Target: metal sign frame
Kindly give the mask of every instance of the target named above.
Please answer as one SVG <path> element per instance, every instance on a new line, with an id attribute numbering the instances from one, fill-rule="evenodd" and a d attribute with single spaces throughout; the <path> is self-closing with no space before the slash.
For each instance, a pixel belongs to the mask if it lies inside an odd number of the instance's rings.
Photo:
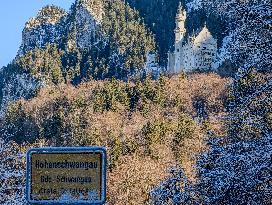
<path id="1" fill-rule="evenodd" d="M 101 205 L 105 203 L 106 199 L 106 148 L 104 147 L 48 147 L 46 148 L 35 148 L 31 149 L 27 152 L 26 161 L 27 159 L 26 180 L 26 199 L 28 203 L 33 204 L 42 204 L 40 205 L 47 204 L 86 204 Z M 32 169 L 31 164 L 31 158 L 32 154 L 39 154 L 48 153 L 58 153 L 67 154 L 72 153 L 70 154 L 81 153 L 100 153 L 102 154 L 101 171 L 101 200 L 91 201 L 91 202 L 84 200 L 78 200 L 74 202 L 62 201 L 58 200 L 32 200 L 31 197 L 31 174 Z"/>

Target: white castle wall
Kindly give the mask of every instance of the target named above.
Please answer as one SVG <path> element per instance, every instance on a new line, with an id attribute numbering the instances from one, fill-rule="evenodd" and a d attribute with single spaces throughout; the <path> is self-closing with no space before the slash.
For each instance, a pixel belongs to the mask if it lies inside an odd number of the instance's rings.
<path id="1" fill-rule="evenodd" d="M 203 71 L 211 69 L 212 64 L 215 59 L 215 57 L 217 50 L 217 40 L 213 38 L 213 37 L 206 26 L 206 24 L 200 33 L 196 36 L 190 37 L 186 40 L 184 38 L 186 31 L 185 26 L 184 28 L 186 17 L 186 13 L 180 5 L 177 15 L 176 19 L 175 40 L 175 50 L 173 53 L 169 52 L 168 55 L 168 67 L 167 69 L 169 73 L 190 72 L 194 70 L 203 70 Z"/>

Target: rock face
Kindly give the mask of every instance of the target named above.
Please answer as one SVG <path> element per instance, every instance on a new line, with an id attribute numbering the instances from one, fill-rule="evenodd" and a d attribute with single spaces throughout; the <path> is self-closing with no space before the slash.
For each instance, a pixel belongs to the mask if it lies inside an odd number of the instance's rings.
<path id="1" fill-rule="evenodd" d="M 86 9 L 88 12 L 88 14 L 91 14 L 93 18 L 96 22 L 101 23 L 104 14 L 103 9 L 103 5 L 101 0 L 78 0 L 77 3 L 78 8 Z"/>
<path id="2" fill-rule="evenodd" d="M 80 48 L 90 48 L 96 40 L 98 36 L 96 31 L 101 23 L 103 16 L 103 6 L 102 1 L 98 0 L 78 0 L 72 6 L 69 12 L 55 6 L 47 6 L 43 8 L 39 11 L 37 16 L 30 19 L 26 24 L 22 34 L 22 43 L 18 52 L 18 55 L 21 56 L 25 54 L 34 48 L 43 48 L 46 44 L 51 43 L 56 44 L 60 46 L 63 45 L 69 50 L 73 49 L 74 45 Z"/>
<path id="3" fill-rule="evenodd" d="M 39 48 L 43 47 L 48 43 L 59 43 L 63 36 L 63 27 L 65 24 L 68 14 L 67 12 L 60 8 L 55 6 L 46 6 L 40 10 L 37 16 L 30 19 L 26 24 L 22 34 L 22 43 L 19 50 L 18 54 L 23 55 L 27 52 L 34 48 Z"/>
<path id="4" fill-rule="evenodd" d="M 97 33 L 97 29 L 98 29 L 103 17 L 103 6 L 102 1 L 98 0 L 78 0 L 72 7 L 69 16 L 67 24 L 68 24 L 68 38 L 67 47 L 70 51 L 74 45 L 81 49 L 86 48 L 90 49 L 93 44 L 99 39 L 99 35 Z"/>
<path id="5" fill-rule="evenodd" d="M 72 6 L 69 12 L 67 12 L 61 8 L 56 6 L 45 6 L 39 11 L 36 17 L 31 18 L 26 22 L 25 27 L 22 33 L 22 43 L 17 54 L 17 58 L 23 56 L 34 49 L 39 48 L 44 48 L 49 44 L 54 44 L 67 50 L 68 52 L 72 50 L 76 47 L 82 49 L 89 49 L 100 39 L 97 31 L 101 23 L 103 16 L 103 9 L 102 0 L 77 0 Z M 46 82 L 37 79 L 30 74 L 19 72 L 17 73 L 15 68 L 5 69 L 0 70 L 1 79 L 0 88 L 0 119 L 4 114 L 9 103 L 13 102 L 21 98 L 28 98 L 32 97 L 36 90 L 44 86 Z M 11 70 L 12 74 L 7 74 L 7 70 Z"/>

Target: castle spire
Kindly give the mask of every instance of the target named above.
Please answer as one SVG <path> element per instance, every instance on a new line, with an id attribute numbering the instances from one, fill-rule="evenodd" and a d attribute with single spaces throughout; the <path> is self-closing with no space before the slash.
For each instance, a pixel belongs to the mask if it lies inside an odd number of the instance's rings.
<path id="1" fill-rule="evenodd" d="M 178 13 L 181 13 L 183 10 L 182 4 L 183 3 L 179 2 Z"/>

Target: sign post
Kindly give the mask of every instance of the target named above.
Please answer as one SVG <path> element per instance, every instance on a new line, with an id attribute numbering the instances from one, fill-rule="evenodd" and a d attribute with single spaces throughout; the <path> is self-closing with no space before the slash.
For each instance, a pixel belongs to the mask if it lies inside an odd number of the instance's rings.
<path id="1" fill-rule="evenodd" d="M 106 197 L 106 150 L 102 147 L 85 147 L 79 148 L 73 147 L 75 148 L 35 148 L 28 151 L 27 156 L 26 190 L 26 195 L 27 201 L 31 204 L 91 204 L 100 205 L 105 203 Z"/>

